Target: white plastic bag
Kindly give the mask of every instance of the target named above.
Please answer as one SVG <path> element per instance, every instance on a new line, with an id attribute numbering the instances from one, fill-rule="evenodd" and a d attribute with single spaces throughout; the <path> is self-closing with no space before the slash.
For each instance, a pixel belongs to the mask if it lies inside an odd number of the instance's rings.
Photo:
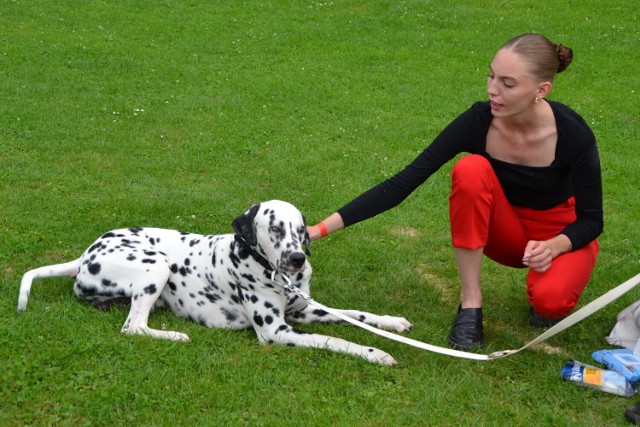
<path id="1" fill-rule="evenodd" d="M 621 346 L 633 350 L 635 356 L 635 348 L 639 342 L 640 336 L 640 301 L 637 301 L 626 308 L 619 313 L 617 317 L 617 322 L 608 337 L 606 337 L 606 341 L 611 344 Z M 638 350 L 640 353 L 640 346 L 638 346 Z"/>

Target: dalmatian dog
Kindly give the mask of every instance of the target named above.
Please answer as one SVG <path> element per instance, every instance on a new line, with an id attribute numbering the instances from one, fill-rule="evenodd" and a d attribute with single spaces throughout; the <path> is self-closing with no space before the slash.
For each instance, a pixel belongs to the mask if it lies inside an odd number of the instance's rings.
<path id="1" fill-rule="evenodd" d="M 309 295 L 312 269 L 306 255 L 309 255 L 309 238 L 304 217 L 293 205 L 282 201 L 272 200 L 255 205 L 232 222 L 235 234 L 217 235 L 202 235 L 158 228 L 132 228 L 109 231 L 96 240 L 78 259 L 67 263 L 42 267 L 26 272 L 22 278 L 17 311 L 25 311 L 34 278 L 75 277 L 74 293 L 81 299 L 89 301 L 97 308 L 106 309 L 113 303 L 130 302 L 130 311 L 120 332 L 132 335 L 146 335 L 156 338 L 187 342 L 190 338 L 183 333 L 153 329 L 147 325 L 150 312 L 155 308 L 167 308 L 177 315 L 210 328 L 243 329 L 253 327 L 260 342 L 294 346 L 323 348 L 359 356 L 369 361 L 383 365 L 393 365 L 397 363 L 392 356 L 378 349 L 359 345 L 342 339 L 305 332 L 290 326 L 287 321 L 300 323 L 323 322 L 341 322 L 339 318 L 309 305 L 309 301 L 281 285 L 284 276 L 295 287 Z M 342 314 L 382 329 L 404 332 L 412 327 L 405 318 L 378 315 L 352 310 L 338 310 Z"/>

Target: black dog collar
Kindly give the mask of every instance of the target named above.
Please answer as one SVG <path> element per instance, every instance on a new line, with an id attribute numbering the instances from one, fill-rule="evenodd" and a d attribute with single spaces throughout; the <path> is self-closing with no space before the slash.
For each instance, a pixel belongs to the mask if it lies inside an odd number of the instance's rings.
<path id="1" fill-rule="evenodd" d="M 267 270 L 272 271 L 273 269 L 267 259 L 266 259 L 253 248 L 243 239 L 239 235 L 235 234 L 234 236 L 235 240 L 240 246 L 241 248 L 249 253 L 251 257 Z"/>

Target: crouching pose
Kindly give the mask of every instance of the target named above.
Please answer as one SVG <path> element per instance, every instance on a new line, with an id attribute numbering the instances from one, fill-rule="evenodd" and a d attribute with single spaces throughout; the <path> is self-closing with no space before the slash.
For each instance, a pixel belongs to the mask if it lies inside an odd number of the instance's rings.
<path id="1" fill-rule="evenodd" d="M 480 273 L 483 256 L 510 267 L 530 269 L 526 281 L 527 298 L 530 304 L 529 323 L 537 327 L 549 327 L 571 312 L 588 282 L 596 262 L 598 247 L 597 239 L 603 228 L 602 187 L 599 157 L 594 135 L 581 116 L 565 105 L 545 99 L 551 91 L 556 74 L 565 70 L 572 61 L 572 50 L 562 45 L 556 45 L 540 34 L 524 34 L 509 41 L 500 48 L 490 65 L 487 83 L 488 101 L 476 103 L 450 123 L 418 157 L 399 173 L 364 193 L 315 226 L 308 227 L 311 240 L 372 217 L 398 205 L 443 165 L 460 153 L 468 153 L 455 164 L 452 173 L 452 187 L 449 199 L 451 235 L 461 283 L 460 301 L 448 342 L 455 348 L 466 351 L 483 345 L 483 321 Z"/>

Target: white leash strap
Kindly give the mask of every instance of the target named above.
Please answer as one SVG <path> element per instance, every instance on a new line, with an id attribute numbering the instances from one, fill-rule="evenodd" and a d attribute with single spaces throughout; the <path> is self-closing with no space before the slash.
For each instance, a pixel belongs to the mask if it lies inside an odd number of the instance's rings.
<path id="1" fill-rule="evenodd" d="M 396 341 L 429 351 L 456 357 L 479 360 L 489 360 L 490 356 L 472 353 L 436 346 L 422 342 L 387 331 L 369 325 L 344 315 L 337 311 L 310 299 L 308 304 L 312 305 L 345 321 L 376 334 Z"/>
<path id="2" fill-rule="evenodd" d="M 336 310 L 325 306 L 315 301 L 311 297 L 292 285 L 287 276 L 281 275 L 286 283 L 281 285 L 286 289 L 297 294 L 314 306 L 343 320 L 383 337 L 429 351 L 455 357 L 484 361 L 497 359 L 512 355 L 547 339 L 570 327 L 604 307 L 635 287 L 640 283 L 640 273 L 606 293 L 556 324 L 534 339 L 517 350 L 509 350 L 497 351 L 487 355 L 467 352 L 432 345 L 425 343 L 374 327 L 344 315 Z M 271 278 L 275 283 L 275 270 Z"/>

